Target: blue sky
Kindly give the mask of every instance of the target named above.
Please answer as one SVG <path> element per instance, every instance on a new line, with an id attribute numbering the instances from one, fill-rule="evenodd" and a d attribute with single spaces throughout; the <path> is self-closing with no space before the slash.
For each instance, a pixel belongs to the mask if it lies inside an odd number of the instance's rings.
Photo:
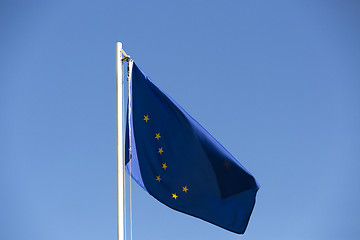
<path id="1" fill-rule="evenodd" d="M 133 219 L 134 239 L 207 239 L 288 240 L 359 239 L 360 166 L 360 18 L 358 1 L 180 1 L 87 1 L 83 0 L 45 1 L 4 0 L 0 4 L 0 239 L 55 239 L 116 239 L 116 127 L 115 88 L 115 42 L 122 41 L 127 52 L 158 86 L 166 92 L 197 120 L 253 174 L 261 185 L 256 205 L 245 235 L 237 235 L 163 206 L 133 183 Z"/>

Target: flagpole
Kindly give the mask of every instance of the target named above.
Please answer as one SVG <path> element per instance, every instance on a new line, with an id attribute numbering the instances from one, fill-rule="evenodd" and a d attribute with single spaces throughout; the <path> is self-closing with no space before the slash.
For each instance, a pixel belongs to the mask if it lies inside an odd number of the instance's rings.
<path id="1" fill-rule="evenodd" d="M 123 64 L 123 51 L 121 42 L 116 42 L 116 86 L 117 108 L 117 240 L 125 240 L 124 213 L 124 150 L 124 89 Z"/>

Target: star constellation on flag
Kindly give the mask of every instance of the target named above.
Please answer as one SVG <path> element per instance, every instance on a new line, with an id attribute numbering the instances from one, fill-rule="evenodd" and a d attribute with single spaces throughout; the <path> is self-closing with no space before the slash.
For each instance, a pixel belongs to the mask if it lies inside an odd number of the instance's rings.
<path id="1" fill-rule="evenodd" d="M 168 167 L 167 163 L 161 163 L 162 167 L 161 168 L 165 171 L 166 171 Z M 158 142 L 162 136 L 160 135 L 160 131 L 159 133 L 155 133 L 155 138 Z M 149 115 L 144 115 L 143 121 L 144 120 L 147 124 L 149 120 L 150 120 Z M 182 192 L 187 193 L 189 190 L 187 186 L 184 186 L 180 188 L 182 188 Z M 171 198 L 175 199 L 176 201 L 179 196 L 175 193 L 171 193 Z M 159 148 L 158 149 L 158 154 L 162 155 L 164 152 L 163 147 Z M 160 175 L 157 175 L 155 180 L 159 182 L 160 184 L 163 179 L 161 179 Z"/>

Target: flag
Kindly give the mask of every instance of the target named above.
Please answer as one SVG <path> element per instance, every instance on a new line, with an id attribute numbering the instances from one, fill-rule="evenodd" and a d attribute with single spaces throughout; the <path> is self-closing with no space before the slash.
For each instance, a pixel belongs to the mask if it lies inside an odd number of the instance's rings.
<path id="1" fill-rule="evenodd" d="M 128 170 L 131 163 L 131 175 L 138 184 L 153 197 L 170 208 L 201 219 L 233 232 L 240 234 L 244 233 L 254 206 L 258 185 L 252 175 L 218 142 L 197 122 L 174 101 L 156 86 L 135 63 L 131 62 L 131 71 L 126 143 L 125 147 L 130 151 L 126 156 L 125 163 Z"/>

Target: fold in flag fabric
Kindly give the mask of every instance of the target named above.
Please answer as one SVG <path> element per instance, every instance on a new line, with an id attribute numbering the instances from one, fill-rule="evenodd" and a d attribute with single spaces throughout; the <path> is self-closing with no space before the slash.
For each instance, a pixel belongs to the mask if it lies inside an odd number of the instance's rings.
<path id="1" fill-rule="evenodd" d="M 244 233 L 254 206 L 257 191 L 259 187 L 254 178 L 245 168 L 194 119 L 172 99 L 163 92 L 131 60 L 130 73 L 130 92 L 125 147 L 131 152 L 126 156 L 125 163 L 128 171 L 131 163 L 131 175 L 138 184 L 153 197 L 170 208 L 201 219 L 233 232 L 240 234 Z"/>

